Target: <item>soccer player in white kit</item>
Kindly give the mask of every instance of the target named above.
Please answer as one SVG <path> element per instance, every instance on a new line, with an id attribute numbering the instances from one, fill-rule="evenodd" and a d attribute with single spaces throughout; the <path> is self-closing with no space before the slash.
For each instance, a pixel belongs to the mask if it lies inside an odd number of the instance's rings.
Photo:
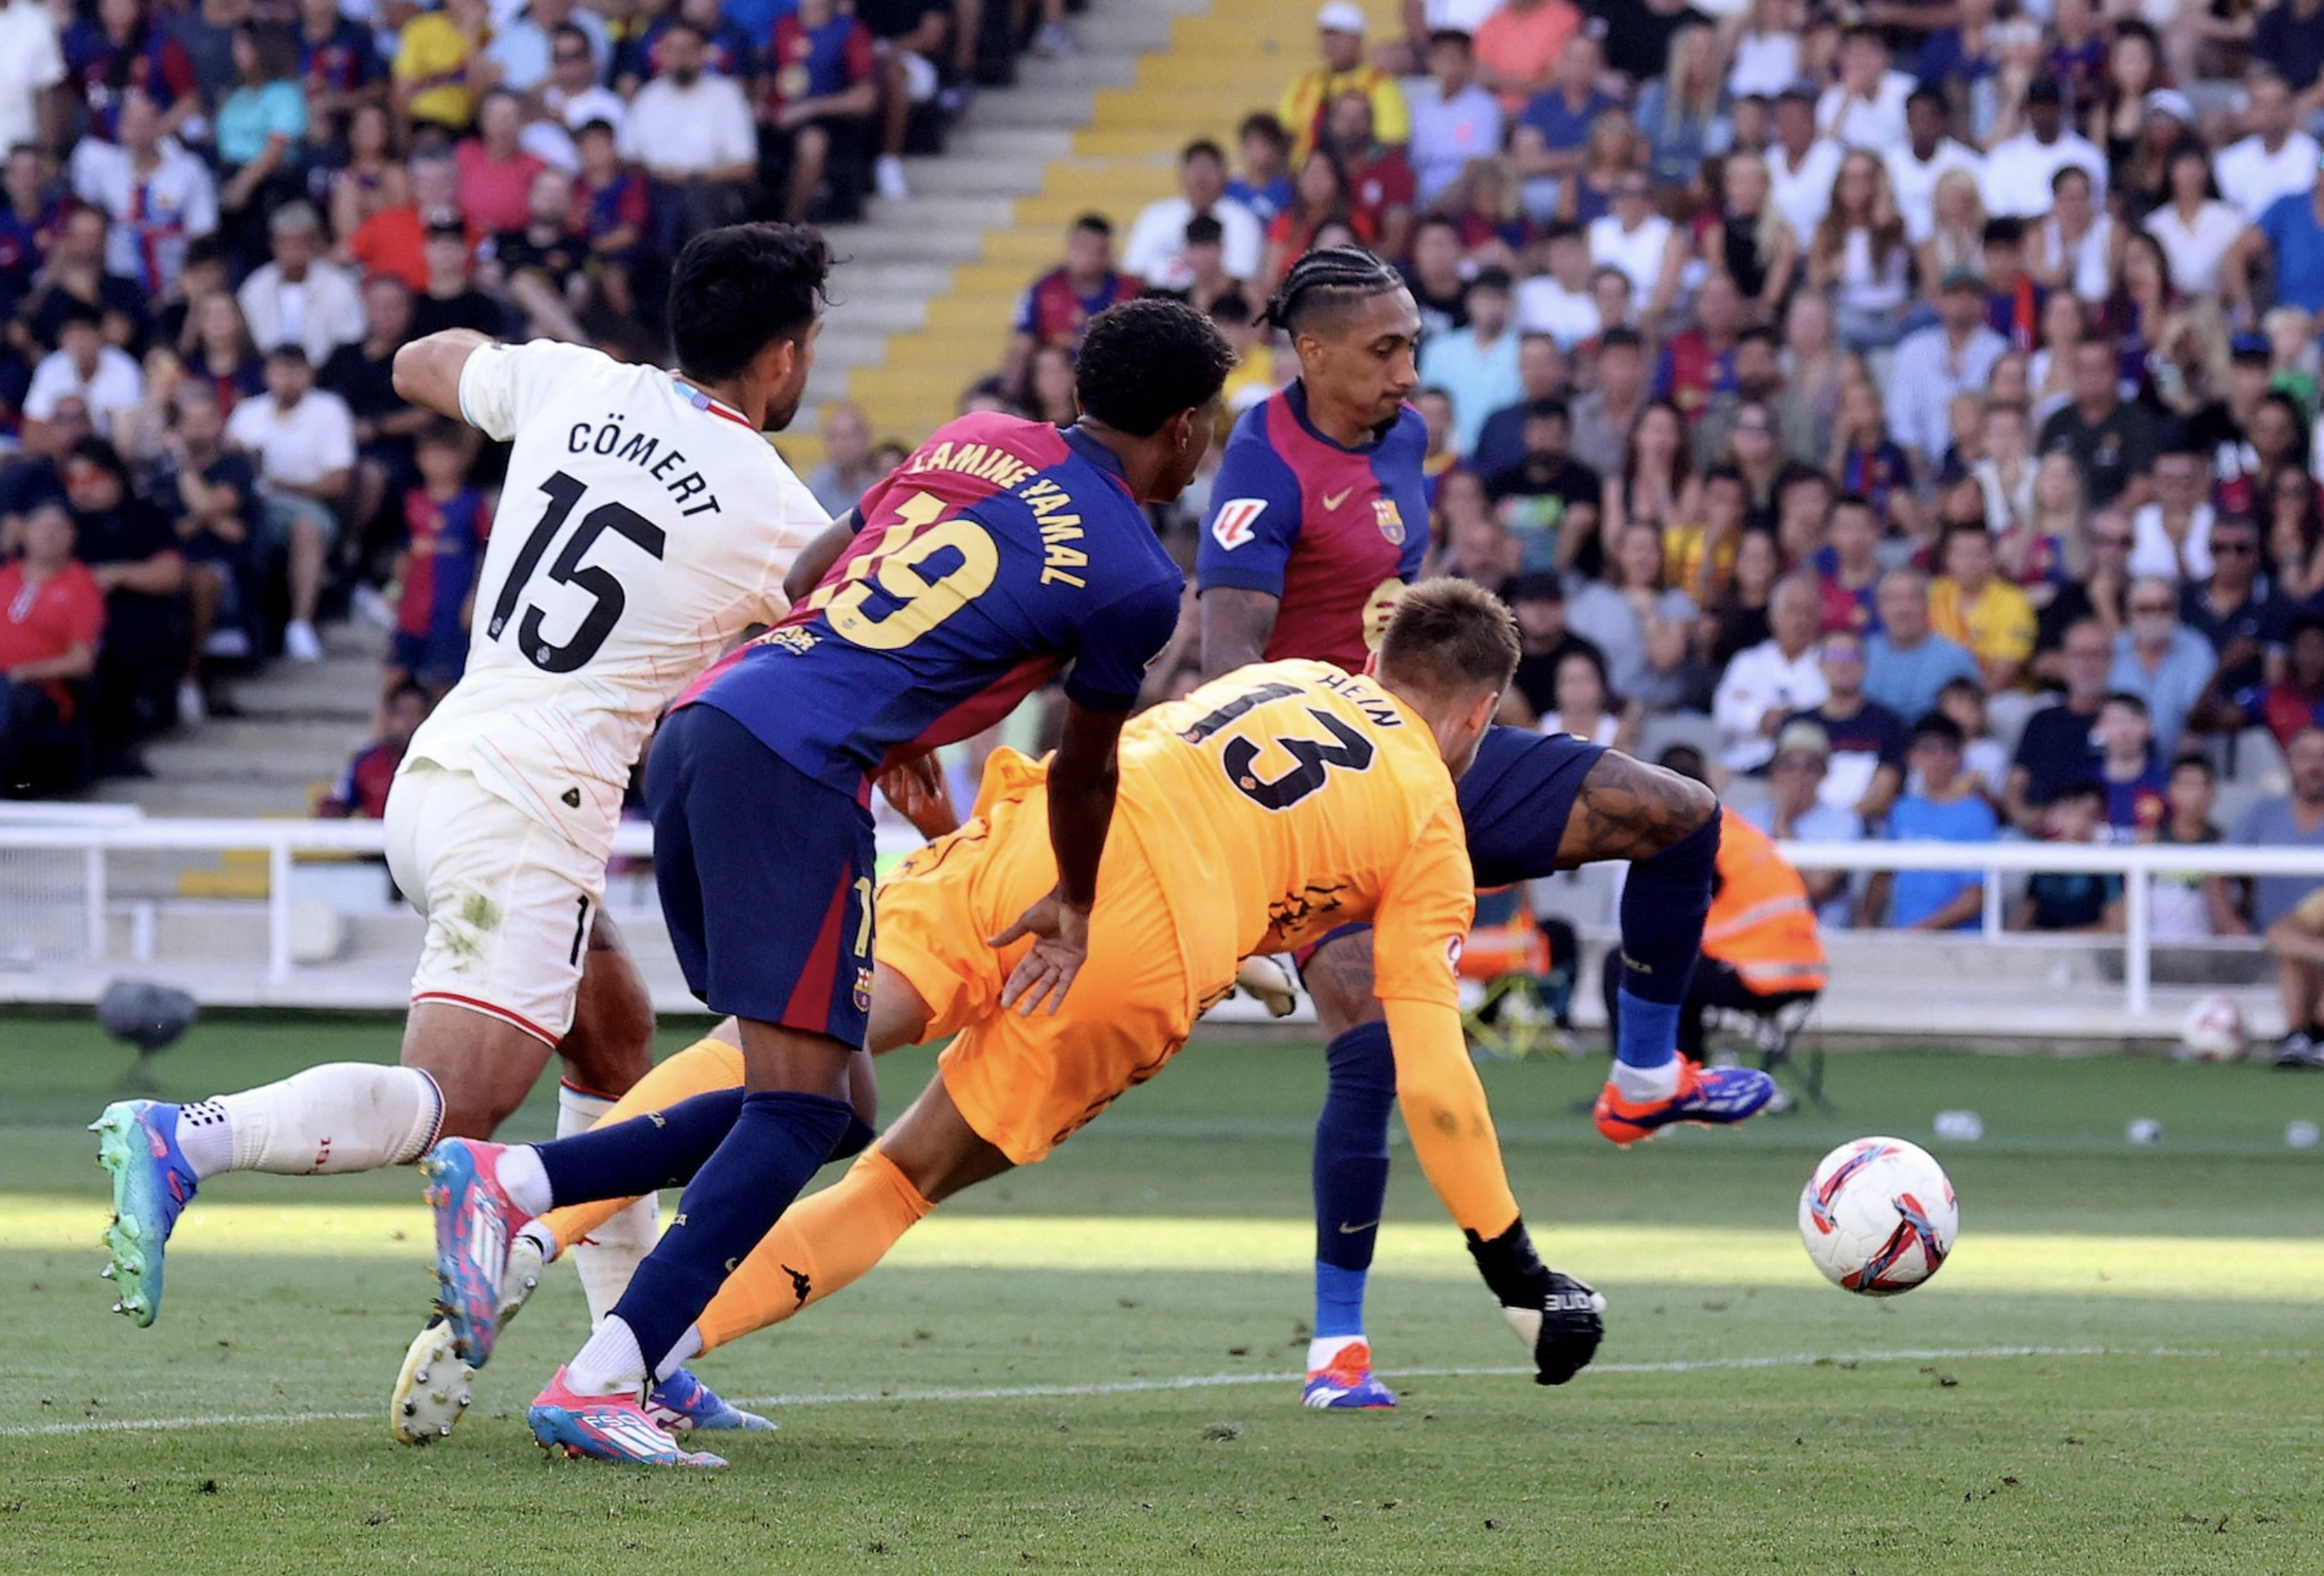
<path id="1" fill-rule="evenodd" d="M 621 364 L 593 349 L 546 342 L 504 346 L 466 329 L 438 332 L 397 352 L 394 382 L 404 398 L 514 443 L 493 531 L 478 577 L 466 673 L 411 740 L 384 816 L 390 872 L 428 921 L 398 1066 L 330 1063 L 259 1088 L 182 1106 L 143 1100 L 112 1104 L 95 1124 L 116 1212 L 106 1237 L 122 1312 L 146 1326 L 159 1314 L 164 1243 L 199 1180 L 226 1170 L 333 1175 L 413 1162 L 441 1136 L 487 1137 L 520 1104 L 555 1050 L 565 1058 L 558 1132 L 583 1131 L 650 1066 L 651 1005 L 635 967 L 600 910 L 612 843 L 629 778 L 664 706 L 746 631 L 783 616 L 785 571 L 829 519 L 762 435 L 788 426 L 804 396 L 830 262 L 820 235 L 800 226 L 755 223 L 704 233 L 683 250 L 672 275 L 669 315 L 678 372 Z M 612 1304 L 655 1239 L 651 1203 L 596 1236 L 597 1261 L 579 1267 L 594 1319 Z M 742 1417 L 687 1378 L 670 1395 L 686 1421 L 739 1427 Z M 424 1335 L 405 1373 L 427 1361 Z"/>

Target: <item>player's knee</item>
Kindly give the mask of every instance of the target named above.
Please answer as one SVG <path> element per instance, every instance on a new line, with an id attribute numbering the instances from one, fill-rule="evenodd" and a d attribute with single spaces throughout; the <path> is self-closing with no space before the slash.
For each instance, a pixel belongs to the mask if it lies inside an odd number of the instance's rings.
<path id="1" fill-rule="evenodd" d="M 488 1140 L 521 1103 L 523 1091 L 512 1091 L 480 1079 L 447 1078 L 439 1074 L 435 1075 L 444 1101 L 444 1113 L 438 1137 Z"/>

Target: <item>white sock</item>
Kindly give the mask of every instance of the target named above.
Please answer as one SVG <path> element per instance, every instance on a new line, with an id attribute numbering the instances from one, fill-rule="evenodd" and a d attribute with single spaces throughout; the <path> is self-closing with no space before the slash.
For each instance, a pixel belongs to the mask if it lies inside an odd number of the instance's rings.
<path id="1" fill-rule="evenodd" d="M 1659 1065 L 1650 1068 L 1638 1067 L 1618 1060 L 1613 1065 L 1611 1080 L 1622 1099 L 1633 1102 L 1655 1101 L 1674 1097 L 1678 1090 L 1679 1068 L 1678 1059 L 1674 1056 Z"/>
<path id="2" fill-rule="evenodd" d="M 704 1341 L 697 1325 L 689 1325 L 672 1350 L 657 1367 L 656 1382 L 665 1381 L 688 1360 L 704 1350 Z"/>
<path id="3" fill-rule="evenodd" d="M 658 1239 L 658 1198 L 650 1194 L 601 1224 L 575 1246 L 576 1261 L 593 1326 L 604 1319 L 618 1301 L 641 1261 L 650 1253 Z M 612 1108 L 613 1101 L 559 1085 L 558 1136 L 563 1138 L 588 1130 Z"/>
<path id="4" fill-rule="evenodd" d="M 1366 1336 L 1358 1334 L 1313 1338 L 1309 1343 L 1307 1367 L 1311 1373 L 1328 1368 L 1346 1347 L 1366 1342 Z"/>
<path id="5" fill-rule="evenodd" d="M 634 1333 L 620 1316 L 609 1316 L 603 1320 L 577 1355 L 566 1367 L 567 1387 L 584 1395 L 641 1395 L 645 1388 L 646 1365 Z"/>
<path id="6" fill-rule="evenodd" d="M 360 1172 L 414 1161 L 434 1142 L 441 1124 L 444 1101 L 432 1078 L 418 1069 L 364 1063 L 340 1063 L 313 1067 L 280 1082 L 181 1107 L 179 1122 L 180 1146 L 198 1179 L 226 1171 L 255 1171 L 281 1175 L 317 1175 Z"/>
<path id="7" fill-rule="evenodd" d="M 537 1151 L 531 1145 L 511 1146 L 503 1150 L 496 1163 L 495 1175 L 503 1192 L 528 1217 L 538 1218 L 554 1207 L 554 1196 Z"/>
<path id="8" fill-rule="evenodd" d="M 516 1235 L 518 1240 L 530 1242 L 544 1265 L 555 1262 L 561 1253 L 560 1246 L 555 1235 L 536 1218 L 520 1229 Z"/>

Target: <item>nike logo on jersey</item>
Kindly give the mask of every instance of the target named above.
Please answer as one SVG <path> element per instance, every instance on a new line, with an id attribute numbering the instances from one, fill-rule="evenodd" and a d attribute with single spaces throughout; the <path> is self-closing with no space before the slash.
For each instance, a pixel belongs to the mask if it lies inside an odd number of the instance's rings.
<path id="1" fill-rule="evenodd" d="M 1265 499 L 1243 498 L 1230 501 L 1221 505 L 1213 518 L 1211 529 L 1212 533 L 1222 548 L 1231 550 L 1252 539 L 1255 534 L 1253 526 L 1268 504 Z"/>
<path id="2" fill-rule="evenodd" d="M 1323 507 L 1327 512 L 1336 510 L 1351 494 L 1354 490 L 1353 485 L 1343 489 L 1338 494 L 1324 494 L 1322 500 Z"/>

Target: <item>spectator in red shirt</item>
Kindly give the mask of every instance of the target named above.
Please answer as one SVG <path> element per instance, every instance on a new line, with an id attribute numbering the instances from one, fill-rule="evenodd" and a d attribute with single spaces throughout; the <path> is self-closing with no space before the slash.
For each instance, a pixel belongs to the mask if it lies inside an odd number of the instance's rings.
<path id="1" fill-rule="evenodd" d="M 493 88 L 484 97 L 477 115 L 477 135 L 460 142 L 456 148 L 458 207 L 470 226 L 488 234 L 522 228 L 528 221 L 528 197 L 535 176 L 547 165 L 520 145 L 524 116 L 521 99 L 505 88 Z"/>
<path id="2" fill-rule="evenodd" d="M 0 566 L 0 794 L 54 791 L 77 786 L 87 775 L 90 744 L 87 722 L 69 686 L 92 676 L 105 619 L 105 596 L 91 572 L 73 558 L 75 533 L 72 519 L 60 503 L 45 502 L 32 510 L 24 520 L 23 557 Z"/>
<path id="3" fill-rule="evenodd" d="M 379 738 L 355 754 L 334 790 L 317 805 L 315 814 L 321 818 L 383 818 L 389 790 L 413 734 L 429 714 L 431 705 L 427 692 L 415 682 L 405 682 L 392 692 L 383 702 L 383 718 Z"/>
<path id="4" fill-rule="evenodd" d="M 1377 240 L 1376 251 L 1391 261 L 1402 261 L 1407 257 L 1414 224 L 1417 182 L 1402 149 L 1385 145 L 1377 140 L 1372 103 L 1364 92 L 1348 92 L 1333 100 L 1327 113 L 1325 135 L 1339 155 L 1347 177 L 1351 215 L 1369 223 Z"/>
<path id="5" fill-rule="evenodd" d="M 445 221 L 465 225 L 471 252 L 482 238 L 474 216 L 461 217 L 460 177 L 453 159 L 436 147 L 415 151 L 407 163 L 410 201 L 381 207 L 370 214 L 339 246 L 341 261 L 358 266 L 363 274 L 392 273 L 416 293 L 429 289 L 429 267 L 424 252 L 429 226 Z"/>
<path id="6" fill-rule="evenodd" d="M 1077 218 L 1068 235 L 1064 263 L 1036 280 L 1019 298 L 1015 316 L 1014 337 L 1002 381 L 1013 388 L 1021 379 L 1034 350 L 1047 346 L 1076 348 L 1089 318 L 1108 307 L 1142 293 L 1139 281 L 1115 271 L 1112 262 L 1112 225 L 1103 216 L 1089 212 Z"/>
<path id="7" fill-rule="evenodd" d="M 872 33 L 861 20 L 839 11 L 835 0 L 802 0 L 797 10 L 778 19 L 771 34 L 767 96 L 760 110 L 760 174 L 765 190 L 784 192 L 784 217 L 791 223 L 804 223 L 829 178 L 833 188 L 829 218 L 853 218 L 861 207 L 861 171 L 873 117 L 879 106 L 878 63 Z"/>

